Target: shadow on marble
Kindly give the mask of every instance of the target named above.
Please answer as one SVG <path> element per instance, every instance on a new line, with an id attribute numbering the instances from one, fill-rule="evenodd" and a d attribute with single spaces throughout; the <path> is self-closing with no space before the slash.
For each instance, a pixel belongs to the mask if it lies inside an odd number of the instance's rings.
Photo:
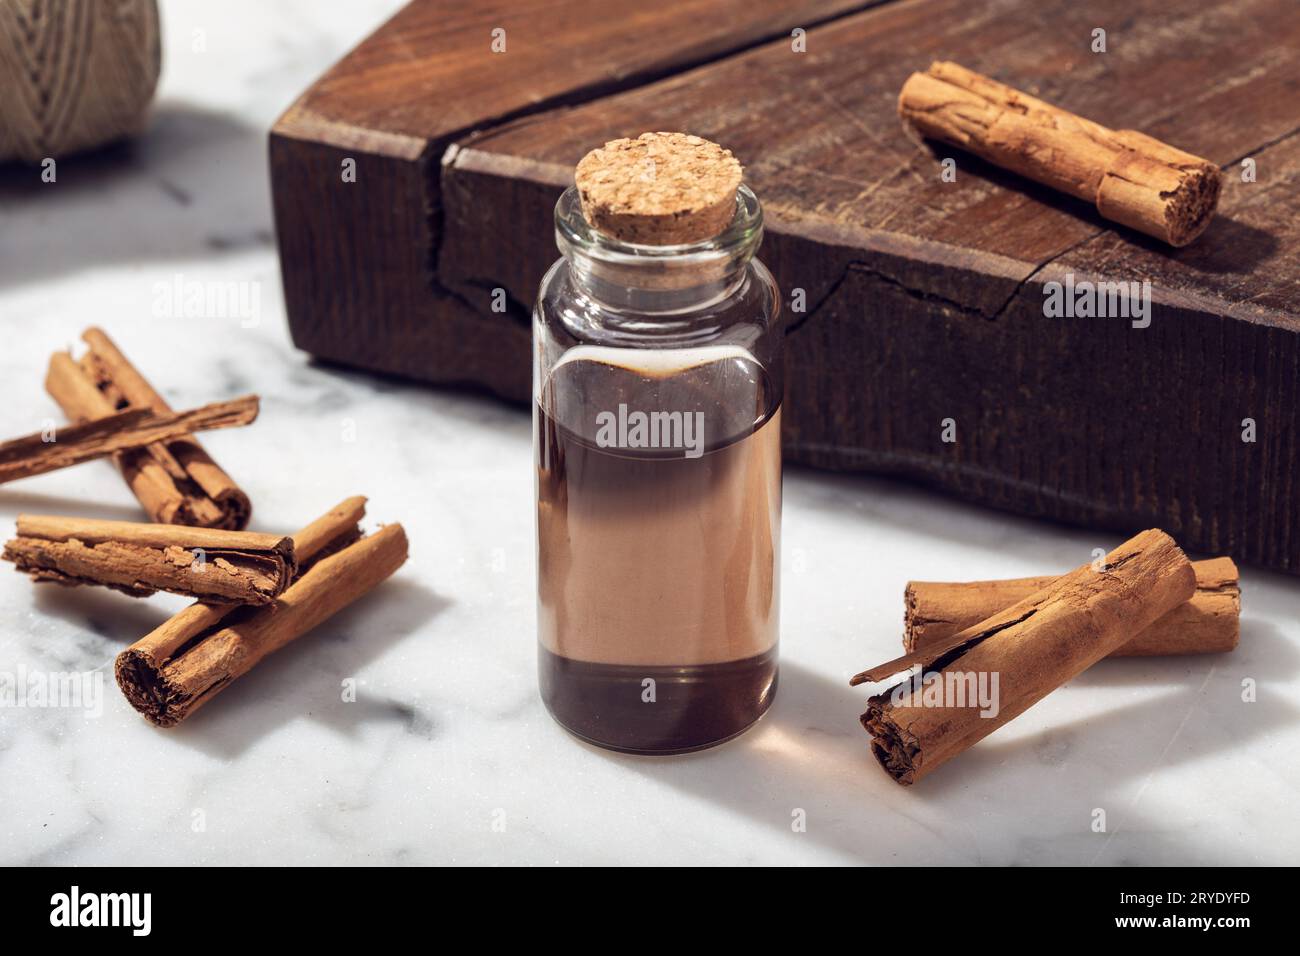
<path id="1" fill-rule="evenodd" d="M 453 602 L 414 580 L 390 580 L 368 596 L 265 660 L 179 726 L 164 732 L 171 740 L 221 759 L 234 759 L 287 722 L 304 718 L 314 720 L 347 737 L 355 737 L 367 723 L 402 724 L 406 732 L 432 739 L 438 730 L 428 713 L 404 701 L 370 691 L 361 671 L 401 641 L 419 631 Z M 357 701 L 346 704 L 342 699 L 342 681 L 350 677 L 357 680 Z"/>
<path id="2" fill-rule="evenodd" d="M 1090 718 L 1047 727 L 1027 737 L 1005 742 L 991 736 L 913 787 L 902 788 L 880 771 L 857 720 L 868 694 L 830 680 L 795 663 L 783 662 L 777 700 L 759 727 L 722 747 L 692 755 L 662 758 L 629 757 L 587 747 L 592 752 L 689 795 L 711 800 L 754 821 L 790 832 L 793 808 L 805 808 L 809 816 L 807 832 L 790 837 L 816 841 L 865 863 L 1092 863 L 1110 849 L 1110 841 L 1089 832 L 1090 808 L 1105 807 L 1125 833 L 1149 836 L 1164 824 L 1157 816 L 1148 818 L 1130 793 L 1161 768 L 1207 760 L 1265 738 L 1300 719 L 1300 710 L 1268 693 L 1249 708 L 1250 720 L 1174 721 L 1174 737 L 1135 733 L 1135 728 L 1168 727 L 1171 713 L 1204 711 L 1215 707 L 1201 688 L 1205 678 L 1194 675 L 1173 691 Z M 1214 860 L 1206 860 L 1204 847 L 1197 847 L 1197 863 L 1242 863 L 1242 848 L 1226 845 Z M 882 854 L 882 847 L 898 847 L 900 828 L 912 837 L 902 844 L 915 850 Z M 1079 752 L 1081 735 L 1086 735 L 1086 751 Z M 1165 852 L 1176 859 L 1177 842 Z M 1040 795 L 1030 800 L 1026 783 Z"/>
<path id="3" fill-rule="evenodd" d="M 1157 688 L 1183 686 L 1211 667 L 1258 676 L 1271 682 L 1280 682 L 1292 679 L 1300 672 L 1300 649 L 1273 623 L 1249 617 L 1242 617 L 1240 646 L 1234 651 L 1221 654 L 1156 657 L 1109 658 L 1101 661 L 1071 682 L 1071 686 L 1137 686 Z"/>
<path id="4" fill-rule="evenodd" d="M 447 418 L 479 426 L 490 423 L 493 427 L 514 430 L 531 441 L 531 419 L 529 405 L 508 400 L 483 387 L 470 384 L 438 384 L 394 374 L 351 367 L 316 357 L 309 357 L 303 372 L 323 374 L 369 388 L 374 394 L 408 392 L 411 399 Z"/>
<path id="5" fill-rule="evenodd" d="M 0 164 L 0 211 L 8 231 L 21 230 L 24 241 L 6 243 L 0 259 L 0 289 L 113 263 L 200 257 L 275 245 L 266 164 L 267 130 L 250 125 L 236 116 L 173 100 L 157 105 L 149 129 L 140 138 L 58 161 L 56 183 L 42 183 L 40 166 Z"/>
<path id="6" fill-rule="evenodd" d="M 1039 764 L 1067 773 L 1082 734 L 1094 755 L 1103 751 L 1116 755 L 1106 772 L 1087 782 L 1109 788 L 1141 782 L 1153 772 L 1187 763 L 1193 763 L 1235 750 L 1300 722 L 1300 708 L 1276 694 L 1261 692 L 1257 701 L 1249 704 L 1241 702 L 1237 682 L 1201 690 L 1203 679 L 1189 681 L 1186 687 L 1074 721 L 1046 727 L 1032 736 L 1001 742 L 992 735 L 914 788 L 923 799 L 938 799 L 986 775 L 991 783 L 1000 771 L 1012 763 Z M 1184 719 L 1199 712 L 1211 719 L 1199 727 Z M 1249 719 L 1232 720 L 1230 715 L 1249 715 Z M 1156 732 L 1156 728 L 1167 728 L 1171 733 Z M 1174 715 L 1180 719 L 1169 728 Z"/>
<path id="7" fill-rule="evenodd" d="M 789 830 L 790 810 L 774 813 L 773 806 L 809 808 L 809 813 L 858 816 L 896 786 L 876 766 L 857 720 L 867 695 L 787 660 L 781 663 L 776 700 L 759 724 L 741 737 L 713 749 L 692 754 L 664 757 L 631 756 L 607 751 L 573 739 L 588 752 L 693 795 L 703 797 L 754 820 Z M 844 829 L 837 827 L 831 838 L 835 850 L 866 854 L 867 833 L 863 832 L 864 847 L 846 846 Z M 814 824 L 804 836 L 819 841 L 823 838 Z"/>
<path id="8" fill-rule="evenodd" d="M 935 541 L 965 547 L 1001 549 L 1014 543 L 1015 556 L 1048 569 L 1057 568 L 1063 573 L 1071 568 L 1061 565 L 1062 533 L 1077 539 L 1083 556 L 1089 556 L 1092 547 L 1119 543 L 1124 536 L 1115 532 L 1094 530 L 1006 512 L 961 499 L 941 489 L 895 475 L 866 472 L 830 472 L 788 463 L 785 468 L 786 493 L 804 508 L 834 516 L 837 521 L 859 522 L 879 532 L 879 526 L 920 534 Z M 899 569 L 900 582 L 909 579 L 926 579 L 928 572 L 923 564 Z M 972 580 L 988 573 L 988 569 L 971 568 Z"/>
<path id="9" fill-rule="evenodd" d="M 112 643 L 111 655 L 115 655 L 156 628 L 189 602 L 171 595 L 146 598 L 135 598 L 104 588 L 88 586 L 67 587 L 51 583 L 33 584 L 35 608 L 43 615 L 63 620 L 77 632 L 90 632 Z M 170 610 L 159 603 L 182 601 Z"/>
<path id="10" fill-rule="evenodd" d="M 15 490 L 9 486 L 0 490 L 0 507 L 5 513 L 75 515 L 93 519 L 143 522 L 149 520 L 147 515 L 139 505 L 118 504 L 73 497 Z"/>

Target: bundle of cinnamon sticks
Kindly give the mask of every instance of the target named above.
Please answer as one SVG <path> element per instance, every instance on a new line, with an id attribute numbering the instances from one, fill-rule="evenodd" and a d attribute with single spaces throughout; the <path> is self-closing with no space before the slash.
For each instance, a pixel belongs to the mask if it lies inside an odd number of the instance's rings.
<path id="1" fill-rule="evenodd" d="M 376 587 L 395 572 L 406 560 L 409 546 L 401 524 L 388 525 L 372 535 L 363 536 L 358 525 L 365 512 L 365 497 L 347 499 L 292 536 L 292 545 L 300 565 L 296 576 L 274 601 L 262 606 L 195 602 L 118 655 L 115 670 L 118 683 L 132 706 L 157 726 L 170 727 L 183 720 L 269 654 L 289 644 Z"/>
<path id="2" fill-rule="evenodd" d="M 1000 727 L 1104 657 L 1215 653 L 1233 650 L 1238 643 L 1240 602 L 1237 569 L 1228 557 L 1191 563 L 1167 534 L 1152 529 L 1136 535 L 1103 558 L 1062 576 L 967 583 L 909 582 L 906 591 L 904 655 L 855 675 L 850 684 L 886 683 L 891 686 L 871 697 L 860 720 L 872 739 L 872 751 L 883 768 L 900 784 L 911 785 Z"/>
<path id="3" fill-rule="evenodd" d="M 122 452 L 115 459 L 128 484 L 153 522 L 239 529 L 246 527 L 252 511 L 248 497 L 190 434 L 181 431 L 173 437 L 159 439 Z M 47 390 L 72 422 L 88 422 L 128 408 L 166 417 L 173 410 L 101 329 L 91 327 L 82 334 L 88 349 L 78 361 L 65 352 L 56 352 L 50 360 L 45 383 Z"/>
<path id="4" fill-rule="evenodd" d="M 102 330 L 91 328 L 82 336 L 89 348 L 79 361 L 60 351 L 51 358 L 45 386 L 73 424 L 0 443 L 0 483 L 110 456 L 153 523 L 96 520 L 69 516 L 19 515 L 16 536 L 5 544 L 2 556 L 39 583 L 103 586 L 137 598 L 162 591 L 192 596 L 198 601 L 119 654 L 114 672 L 130 704 L 157 726 L 174 726 L 266 656 L 308 631 L 373 589 L 400 567 L 407 557 L 407 540 L 401 525 L 390 525 L 367 537 L 360 530 L 366 499 L 351 497 L 291 537 L 244 531 L 252 512 L 249 498 L 192 437 L 194 431 L 247 425 L 257 418 L 258 400 L 254 395 L 176 414 Z"/>

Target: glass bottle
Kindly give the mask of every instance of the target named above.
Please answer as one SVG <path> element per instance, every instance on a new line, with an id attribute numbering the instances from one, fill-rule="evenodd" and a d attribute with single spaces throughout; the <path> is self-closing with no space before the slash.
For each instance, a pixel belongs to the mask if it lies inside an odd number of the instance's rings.
<path id="1" fill-rule="evenodd" d="M 680 753 L 715 745 L 744 731 L 764 713 L 774 697 L 777 674 L 781 484 L 780 413 L 783 391 L 783 334 L 778 326 L 779 293 L 769 272 L 754 256 L 762 235 L 762 209 L 750 189 L 736 189 L 734 215 L 721 233 L 686 245 L 629 243 L 596 230 L 585 219 L 578 189 L 570 187 L 554 211 L 560 258 L 542 280 L 534 317 L 534 397 L 537 515 L 539 674 L 541 696 L 553 717 L 570 732 L 595 745 L 631 753 Z"/>

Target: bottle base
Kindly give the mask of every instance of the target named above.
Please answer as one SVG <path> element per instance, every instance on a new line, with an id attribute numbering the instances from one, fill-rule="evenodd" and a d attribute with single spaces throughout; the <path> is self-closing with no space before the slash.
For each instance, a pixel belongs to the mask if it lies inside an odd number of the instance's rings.
<path id="1" fill-rule="evenodd" d="M 686 667 L 596 664 L 567 658 L 539 648 L 539 680 L 542 698 L 554 720 L 569 733 L 591 745 L 618 752 L 641 755 L 668 755 L 689 753 L 720 745 L 748 731 L 766 712 L 774 699 L 778 675 L 776 649 L 742 660 Z"/>

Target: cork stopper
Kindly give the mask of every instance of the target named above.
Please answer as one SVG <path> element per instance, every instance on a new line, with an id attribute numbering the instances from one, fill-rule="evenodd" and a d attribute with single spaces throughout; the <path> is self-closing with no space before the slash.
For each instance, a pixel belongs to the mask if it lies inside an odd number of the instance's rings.
<path id="1" fill-rule="evenodd" d="M 584 217 L 595 230 L 624 242 L 651 245 L 671 245 L 698 242 L 722 233 L 735 215 L 736 193 L 742 178 L 742 168 L 730 151 L 702 138 L 681 133 L 646 132 L 634 139 L 616 139 L 588 153 L 577 165 L 575 178 Z"/>

